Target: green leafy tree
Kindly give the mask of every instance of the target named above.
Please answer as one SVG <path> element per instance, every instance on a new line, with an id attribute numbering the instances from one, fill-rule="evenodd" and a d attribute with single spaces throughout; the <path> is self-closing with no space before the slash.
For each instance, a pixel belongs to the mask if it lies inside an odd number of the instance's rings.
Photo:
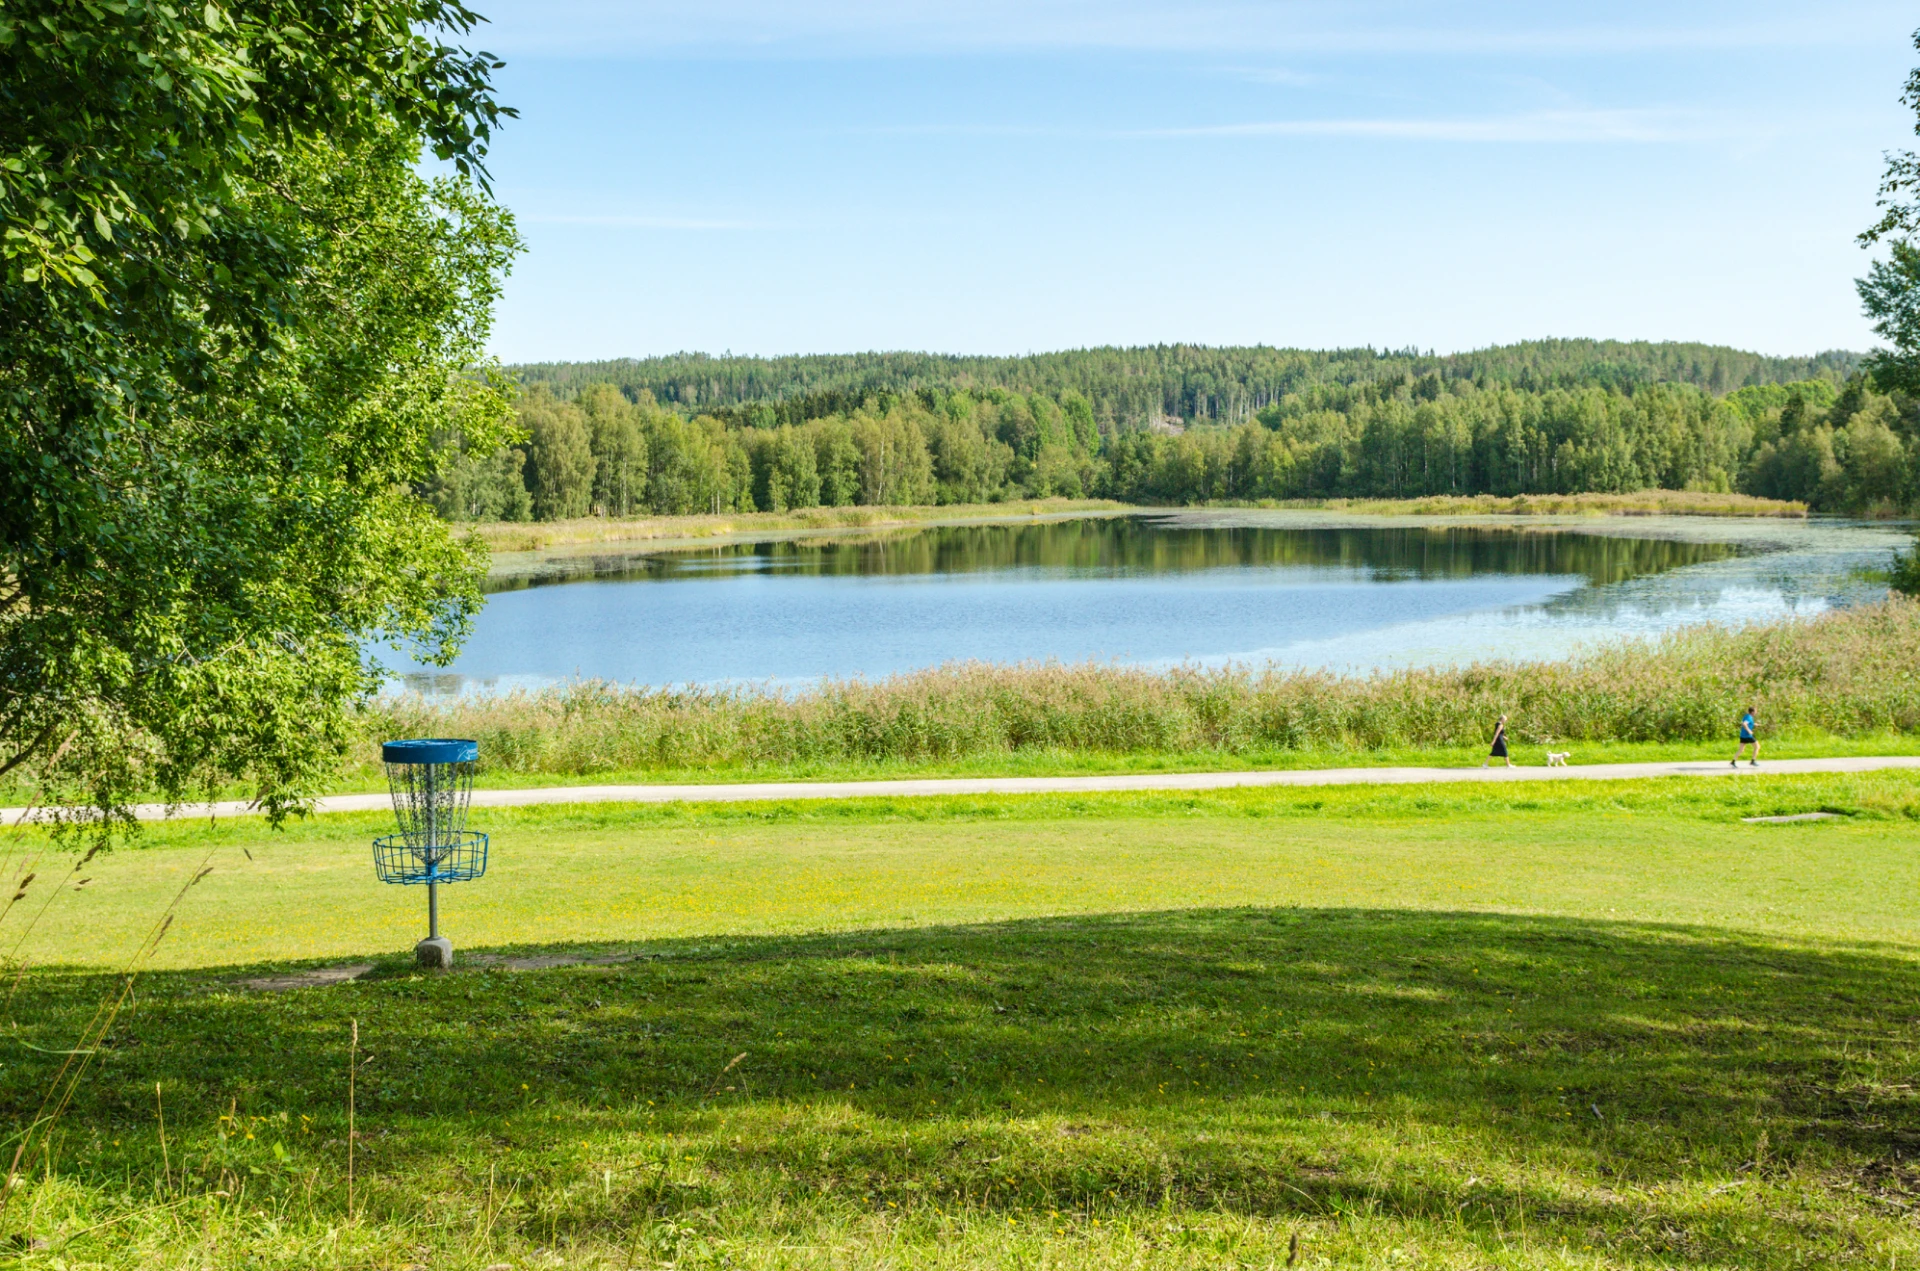
<path id="1" fill-rule="evenodd" d="M 755 511 L 751 455 L 737 437 L 727 434 L 721 422 L 711 417 L 704 417 L 709 428 L 710 452 L 714 457 L 716 479 L 712 494 L 712 511 L 717 514 L 724 511 L 750 512 Z"/>
<path id="2" fill-rule="evenodd" d="M 1069 390 L 1060 397 L 1060 406 L 1072 429 L 1074 442 L 1088 451 L 1097 450 L 1100 440 L 1100 435 L 1091 404 L 1086 397 L 1074 390 Z"/>
<path id="3" fill-rule="evenodd" d="M 707 436 L 697 424 L 663 412 L 649 421 L 647 454 L 650 468 L 647 486 L 650 510 L 659 515 L 682 515 L 712 510 L 713 487 L 716 483 L 715 463 Z"/>
<path id="4" fill-rule="evenodd" d="M 535 365 L 519 368 L 524 376 L 568 392 L 595 382 L 612 382 L 632 396 L 649 391 L 660 402 L 763 428 L 836 415 L 850 416 L 871 403 L 885 409 L 888 398 L 922 397 L 931 409 L 945 393 L 1046 395 L 1084 427 L 1072 398 L 1084 397 L 1101 436 L 1141 427 L 1164 415 L 1196 423 L 1236 424 L 1284 401 L 1329 387 L 1357 386 L 1415 393 L 1426 401 L 1463 383 L 1514 387 L 1530 392 L 1588 386 L 1629 392 L 1662 382 L 1687 384 L 1718 395 L 1750 385 L 1813 379 L 1843 380 L 1858 367 L 1859 355 L 1836 350 L 1801 358 L 1776 358 L 1708 344 L 1560 340 L 1539 340 L 1451 355 L 1359 348 L 1312 350 L 1263 347 L 1217 348 L 1189 345 L 1083 349 L 1010 357 L 883 353 L 763 358 L 688 354 L 633 360 Z"/>
<path id="5" fill-rule="evenodd" d="M 466 522 L 518 522 L 532 519 L 531 499 L 524 482 L 525 449 L 508 446 L 486 457 L 476 457 L 463 451 L 452 454 L 434 480 L 427 484 L 424 495 L 437 514 L 448 520 Z"/>
<path id="6" fill-rule="evenodd" d="M 973 503 L 989 501 L 1003 490 L 1012 454 L 1002 443 L 987 437 L 970 411 L 951 407 L 933 418 L 929 426 L 928 439 L 936 499 L 942 503 Z"/>
<path id="7" fill-rule="evenodd" d="M 1889 153 L 1879 192 L 1880 218 L 1858 237 L 1863 247 L 1885 242 L 1890 252 L 1886 260 L 1871 262 L 1867 276 L 1856 283 L 1874 331 L 1893 346 L 1870 355 L 1866 366 L 1883 390 L 1913 393 L 1920 389 L 1920 252 L 1909 239 L 1920 226 L 1920 155 L 1908 149 Z M 1900 100 L 1916 113 L 1915 131 L 1920 134 L 1920 67 L 1909 75 Z M 1920 49 L 1920 32 L 1915 33 L 1914 44 Z"/>
<path id="8" fill-rule="evenodd" d="M 934 491 L 931 459 L 924 429 L 933 421 L 919 413 L 896 411 L 878 415 L 863 412 L 850 423 L 853 439 L 860 452 L 860 503 L 872 505 L 912 504 L 930 502 Z"/>
<path id="9" fill-rule="evenodd" d="M 1857 288 L 1868 316 L 1873 319 L 1872 330 L 1892 345 L 1890 349 L 1877 350 L 1868 356 L 1867 367 L 1876 384 L 1885 390 L 1920 394 L 1920 249 L 1904 238 L 1889 242 L 1889 259 L 1871 262 L 1866 277 L 1858 281 Z"/>
<path id="10" fill-rule="evenodd" d="M 857 502 L 859 493 L 859 467 L 862 455 L 853 440 L 850 428 L 841 420 L 827 420 L 814 426 L 813 436 L 816 453 L 816 466 L 820 480 L 820 502 L 826 506 L 848 506 Z"/>
<path id="11" fill-rule="evenodd" d="M 1870 263 L 1867 276 L 1856 283 L 1866 313 L 1873 321 L 1873 330 L 1892 346 L 1869 355 L 1867 368 L 1876 385 L 1886 391 L 1920 395 L 1920 253 L 1909 237 L 1920 229 L 1920 155 L 1908 149 L 1889 153 L 1879 192 L 1880 218 L 1858 237 L 1863 247 L 1886 241 L 1889 257 Z M 1890 581 L 1893 591 L 1920 596 L 1920 540 L 1911 551 L 1895 554 Z M 1916 132 L 1920 134 L 1920 68 L 1914 69 L 1907 81 L 1900 101 L 1916 112 Z M 1920 49 L 1920 32 L 1915 32 L 1915 46 Z"/>
<path id="12" fill-rule="evenodd" d="M 778 512 L 818 505 L 820 497 L 820 485 L 815 448 L 809 437 L 789 424 L 756 436 L 752 453 L 755 481 L 755 498 L 760 510 Z"/>
<path id="13" fill-rule="evenodd" d="M 1104 430 L 1087 397 L 1069 388 L 1059 398 L 975 388 L 861 395 L 844 413 L 805 417 L 791 400 L 687 419 L 636 389 L 648 450 L 647 504 L 657 513 L 789 509 L 851 502 L 958 503 L 1095 494 L 1148 503 L 1348 497 L 1562 494 L 1654 488 L 1743 493 L 1806 501 L 1814 510 L 1881 515 L 1912 506 L 1920 492 L 1920 409 L 1910 397 L 1879 392 L 1866 375 L 1750 385 L 1720 396 L 1681 381 L 1526 388 L 1428 374 L 1382 383 L 1323 384 L 1272 403 L 1236 425 L 1195 420 L 1183 428 Z M 580 386 L 575 400 L 593 420 L 626 409 L 627 396 L 605 382 Z M 598 506 L 618 504 L 606 491 L 608 434 L 595 422 L 591 444 L 602 475 Z M 813 447 L 812 478 L 792 446 L 796 439 Z M 543 381 L 534 381 L 527 401 L 552 400 Z"/>
<path id="14" fill-rule="evenodd" d="M 536 520 L 554 520 L 586 516 L 591 507 L 596 466 L 587 419 L 579 404 L 559 401 L 540 389 L 528 394 L 520 406 L 520 420 L 529 437 L 526 477 Z"/>
<path id="15" fill-rule="evenodd" d="M 489 90 L 493 59 L 442 42 L 471 32 L 478 16 L 450 0 L 244 0 L 186 5 L 3 0 L 0 10 L 0 772 L 109 828 L 147 791 L 174 800 L 240 782 L 277 822 L 330 773 L 347 741 L 351 707 L 379 682 L 363 651 L 369 641 L 417 641 L 429 657 L 448 657 L 479 601 L 482 549 L 456 540 L 416 493 L 446 460 L 433 438 L 454 434 L 485 455 L 511 437 L 511 411 L 497 382 L 476 374 L 500 278 L 518 246 L 509 219 L 487 198 L 481 161 L 501 110 Z M 420 174 L 422 150 L 452 162 L 444 179 Z"/>
<path id="16" fill-rule="evenodd" d="M 591 503 L 605 515 L 625 517 L 644 505 L 648 467 L 647 440 L 641 422 L 641 411 L 612 386 L 603 384 L 591 387 L 582 393 L 578 403 L 585 414 L 594 464 Z"/>

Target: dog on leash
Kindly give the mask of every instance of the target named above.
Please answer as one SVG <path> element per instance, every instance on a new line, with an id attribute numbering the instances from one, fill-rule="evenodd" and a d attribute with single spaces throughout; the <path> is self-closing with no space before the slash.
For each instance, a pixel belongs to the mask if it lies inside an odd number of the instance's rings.
<path id="1" fill-rule="evenodd" d="M 1547 767 L 1566 767 L 1571 752 L 1556 752 L 1548 751 L 1547 756 Z"/>

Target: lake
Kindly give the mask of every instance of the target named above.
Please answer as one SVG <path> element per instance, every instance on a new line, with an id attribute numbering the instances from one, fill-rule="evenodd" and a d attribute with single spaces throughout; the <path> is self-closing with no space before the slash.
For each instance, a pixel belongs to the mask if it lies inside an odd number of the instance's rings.
<path id="1" fill-rule="evenodd" d="M 830 533 L 501 558 L 472 638 L 453 667 L 442 671 L 407 663 L 393 667 L 407 688 L 434 693 L 538 687 L 580 677 L 651 685 L 756 681 L 799 686 L 821 677 L 876 676 L 954 661 L 1113 660 L 1146 665 L 1256 663 L 1357 670 L 1502 657 L 1559 658 L 1596 639 L 1655 633 L 1690 623 L 1762 620 L 1878 599 L 1885 591 L 1859 576 L 1907 540 L 1905 527 L 1847 522 L 1706 518 L 1366 518 L 1314 512 L 1198 511 Z"/>

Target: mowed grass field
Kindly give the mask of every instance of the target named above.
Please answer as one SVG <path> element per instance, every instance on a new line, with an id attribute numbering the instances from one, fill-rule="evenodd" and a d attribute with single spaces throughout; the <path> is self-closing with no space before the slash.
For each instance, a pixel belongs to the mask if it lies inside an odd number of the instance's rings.
<path id="1" fill-rule="evenodd" d="M 0 1228 L 0 1260 L 45 1267 L 858 1267 L 931 1266 L 1888 1267 L 1920 1263 L 1920 924 L 1920 775 L 1780 776 L 1559 787 L 1415 787 L 479 812 L 496 848 L 488 878 L 444 893 L 443 921 L 463 960 L 451 974 L 416 974 L 405 954 L 425 923 L 421 893 L 374 883 L 366 843 L 387 817 L 324 817 L 273 836 L 253 822 L 168 826 L 84 866 L 85 888 L 47 892 L 73 864 L 24 831 L 10 839 L 9 877 L 36 874 L 0 925 L 23 970 L 10 978 L 0 1084 L 8 1124 L 25 1128 L 55 1089 L 51 1130 L 24 1138 Z M 241 979 L 344 960 L 378 964 L 363 981 L 280 993 L 242 990 Z M 185 883 L 205 868 L 130 986 L 120 970 Z M 1745 825 L 1740 817 L 1826 809 L 1847 815 L 1815 824 Z M 126 999 L 98 1048 L 77 1047 L 100 1003 Z M 527 970 L 486 957 L 593 959 Z"/>

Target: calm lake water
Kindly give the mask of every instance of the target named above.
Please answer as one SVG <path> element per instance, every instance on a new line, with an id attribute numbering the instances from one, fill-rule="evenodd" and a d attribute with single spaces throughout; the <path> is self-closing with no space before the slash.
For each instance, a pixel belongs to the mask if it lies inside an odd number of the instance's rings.
<path id="1" fill-rule="evenodd" d="M 1197 512 L 926 529 L 579 555 L 503 558 L 472 639 L 449 671 L 396 665 L 406 687 L 431 693 L 535 687 L 580 677 L 649 684 L 749 681 L 799 685 L 824 676 L 880 675 L 958 660 L 1111 660 L 1149 664 L 1256 662 L 1349 669 L 1457 662 L 1485 657 L 1558 658 L 1597 638 L 1655 633 L 1692 622 L 1743 622 L 1861 602 L 1885 593 L 1857 576 L 1906 540 L 1904 528 L 1844 523 L 1677 518 L 1550 520 L 1518 527 L 1481 518 L 1362 520 L 1317 513 Z"/>

